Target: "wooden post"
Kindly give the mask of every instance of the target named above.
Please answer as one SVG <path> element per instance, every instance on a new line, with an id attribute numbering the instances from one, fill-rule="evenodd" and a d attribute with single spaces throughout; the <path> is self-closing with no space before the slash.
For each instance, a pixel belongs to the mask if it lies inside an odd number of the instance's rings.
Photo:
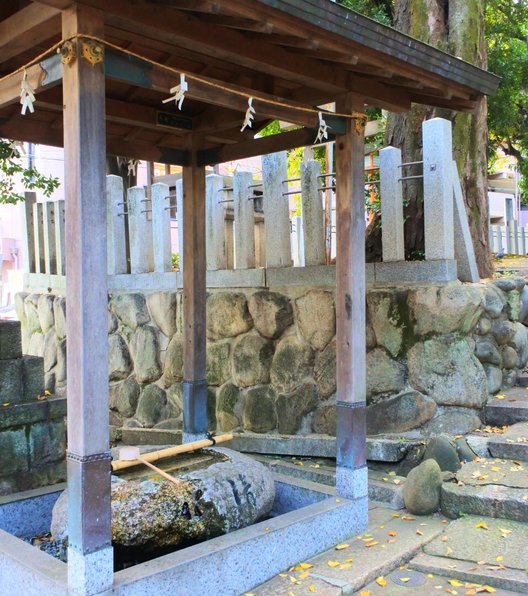
<path id="1" fill-rule="evenodd" d="M 188 442 L 203 437 L 207 431 L 207 392 L 206 369 L 206 253 L 205 230 L 205 168 L 196 164 L 196 151 L 193 146 L 190 150 L 190 165 L 183 168 L 182 174 L 183 184 L 183 250 L 184 348 L 183 411 L 183 441 Z"/>
<path id="2" fill-rule="evenodd" d="M 347 498 L 367 500 L 366 437 L 366 325 L 365 234 L 364 179 L 364 133 L 361 127 L 356 128 L 354 120 L 348 120 L 346 134 L 337 137 L 335 146 L 336 152 L 336 239 L 337 243 L 336 274 L 336 316 L 337 338 L 336 371 L 337 379 L 336 486 L 337 494 Z M 338 103 L 337 112 L 364 111 L 364 101 L 356 95 L 347 93 Z"/>
<path id="3" fill-rule="evenodd" d="M 77 59 L 65 67 L 63 80 L 66 220 L 67 320 L 68 434 L 68 592 L 86 596 L 111 590 L 113 581 L 113 552 L 111 544 L 111 519 L 110 500 L 111 478 L 108 420 L 107 273 L 105 173 L 105 90 L 104 61 L 92 66 L 83 56 L 81 40 L 76 40 Z M 63 38 L 69 38 L 79 32 L 104 37 L 104 16 L 101 11 L 75 5 L 63 11 Z"/>

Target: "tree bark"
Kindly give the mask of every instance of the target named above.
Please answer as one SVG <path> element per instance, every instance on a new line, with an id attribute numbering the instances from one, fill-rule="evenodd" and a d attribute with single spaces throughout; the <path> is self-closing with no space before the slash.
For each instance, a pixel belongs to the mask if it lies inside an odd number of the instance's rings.
<path id="1" fill-rule="evenodd" d="M 435 117 L 442 117 L 453 121 L 454 158 L 458 166 L 480 277 L 488 277 L 494 272 L 488 245 L 488 230 L 487 163 L 486 153 L 487 139 L 487 102 L 482 98 L 474 114 L 465 114 L 416 104 L 407 114 L 389 114 L 386 133 L 386 144 L 402 148 L 402 161 L 408 162 L 421 160 L 422 150 L 421 127 L 423 120 Z M 482 3 L 478 0 L 395 0 L 394 27 L 399 30 L 480 67 L 486 68 L 486 48 L 484 34 L 484 17 Z M 405 211 L 406 219 L 405 230 L 406 258 L 416 258 L 423 255 L 424 247 L 423 216 L 423 190 L 421 181 L 412 180 L 404 182 L 404 198 L 408 203 Z M 367 248 L 368 260 L 378 260 L 381 254 L 379 227 L 373 222 L 367 232 Z M 420 173 L 417 165 L 414 171 L 406 170 L 405 175 Z"/>

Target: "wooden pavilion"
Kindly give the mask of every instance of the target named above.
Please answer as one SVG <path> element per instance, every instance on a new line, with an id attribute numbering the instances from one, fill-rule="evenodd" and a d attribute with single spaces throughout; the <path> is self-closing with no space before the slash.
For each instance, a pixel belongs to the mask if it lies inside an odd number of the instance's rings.
<path id="1" fill-rule="evenodd" d="M 72 593 L 95 594 L 113 588 L 110 506 L 110 460 L 108 430 L 105 154 L 183 165 L 184 204 L 184 311 L 185 315 L 184 430 L 187 436 L 203 435 L 206 430 L 205 332 L 205 166 L 236 159 L 312 144 L 319 132 L 336 141 L 337 215 L 337 385 L 338 389 L 337 490 L 342 498 L 366 500 L 367 482 L 365 443 L 365 300 L 363 136 L 365 105 L 374 105 L 393 111 L 407 111 L 414 102 L 470 112 L 481 98 L 496 91 L 497 77 L 326 0 L 13 0 L 0 5 L 0 136 L 11 139 L 65 147 L 68 386 L 69 578 Z M 297 130 L 258 139 L 254 133 L 274 118 L 300 125 Z M 19 95 L 24 81 L 35 94 L 34 113 L 21 114 Z M 249 106 L 255 109 L 252 125 L 240 130 Z M 336 116 L 316 107 L 336 101 Z M 183 105 L 177 109 L 178 90 L 183 92 Z"/>

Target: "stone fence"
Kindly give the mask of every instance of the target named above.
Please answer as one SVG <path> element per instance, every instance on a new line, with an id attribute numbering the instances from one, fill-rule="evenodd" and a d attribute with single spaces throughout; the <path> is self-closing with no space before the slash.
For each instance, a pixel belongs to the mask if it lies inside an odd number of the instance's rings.
<path id="1" fill-rule="evenodd" d="M 206 177 L 206 262 L 208 272 L 223 280 L 224 287 L 255 287 L 266 285 L 255 280 L 269 271 L 285 270 L 287 274 L 303 275 L 302 270 L 328 266 L 335 256 L 335 173 L 321 173 L 320 161 L 310 160 L 302 163 L 299 178 L 288 178 L 286 152 L 262 156 L 262 177 L 258 178 L 247 172 L 236 172 L 233 177 L 212 174 Z M 479 280 L 458 174 L 452 158 L 451 122 L 437 118 L 423 122 L 423 160 L 402 164 L 401 150 L 388 146 L 380 151 L 379 180 L 367 180 L 364 185 L 372 191 L 380 184 L 383 262 L 372 264 L 376 282 L 413 281 L 445 282 L 457 279 L 475 282 Z M 183 196 L 181 179 L 175 179 L 171 184 L 157 183 L 147 188 L 135 187 L 124 193 L 122 178 L 107 176 L 108 285 L 110 289 L 144 290 L 155 278 L 158 290 L 167 290 L 179 286 L 177 268 L 184 268 L 182 251 L 178 249 L 179 264 L 173 263 L 172 250 L 183 245 Z M 29 192 L 26 199 L 28 271 L 25 287 L 39 291 L 46 288 L 63 289 L 65 280 L 64 245 L 64 201 L 37 203 L 34 194 Z M 405 186 L 410 180 L 423 186 L 425 253 L 425 261 L 405 261 L 403 199 Z"/>
<path id="2" fill-rule="evenodd" d="M 456 281 L 441 285 L 424 284 L 369 289 L 367 296 L 367 410 L 369 434 L 414 432 L 424 436 L 445 431 L 457 434 L 467 433 L 481 424 L 479 413 L 491 393 L 513 385 L 528 361 L 528 333 L 524 324 L 528 311 L 527 290 L 520 278 L 505 278 L 485 284 L 466 284 Z M 335 312 L 333 291 L 327 287 L 285 286 L 241 291 L 210 291 L 207 303 L 207 376 L 210 400 L 210 428 L 225 431 L 236 429 L 287 434 L 335 433 Z M 182 407 L 182 293 L 178 292 L 113 293 L 109 300 L 108 321 L 111 424 L 116 427 L 181 428 Z M 24 352 L 43 357 L 47 389 L 64 395 L 66 388 L 66 350 L 65 297 L 48 294 L 19 294 L 16 298 L 17 313 L 22 321 Z"/>

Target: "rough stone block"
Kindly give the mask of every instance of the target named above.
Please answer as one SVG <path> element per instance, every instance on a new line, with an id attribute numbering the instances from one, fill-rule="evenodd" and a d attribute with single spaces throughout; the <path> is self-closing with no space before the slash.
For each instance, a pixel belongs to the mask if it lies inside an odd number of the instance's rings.
<path id="1" fill-rule="evenodd" d="M 5 477 L 28 470 L 28 448 L 25 430 L 9 430 L 0 433 L 0 476 Z"/>
<path id="2" fill-rule="evenodd" d="M 65 455 L 66 441 L 66 430 L 64 421 L 59 421 L 38 423 L 31 426 L 29 437 L 29 448 L 30 464 L 32 468 L 59 461 L 64 459 Z"/>
<path id="3" fill-rule="evenodd" d="M 37 396 L 43 393 L 45 384 L 44 373 L 43 360 L 41 357 L 31 356 L 24 356 L 22 360 L 23 384 L 23 397 L 24 401 L 30 401 L 36 399 Z"/>
<path id="4" fill-rule="evenodd" d="M 16 359 L 6 360 L 0 361 L 0 403 L 17 403 L 23 400 L 23 383 L 22 381 L 23 361 L 20 357 Z"/>
<path id="5" fill-rule="evenodd" d="M 19 321 L 0 321 L 0 360 L 8 360 L 22 357 L 21 332 L 21 325 Z"/>

